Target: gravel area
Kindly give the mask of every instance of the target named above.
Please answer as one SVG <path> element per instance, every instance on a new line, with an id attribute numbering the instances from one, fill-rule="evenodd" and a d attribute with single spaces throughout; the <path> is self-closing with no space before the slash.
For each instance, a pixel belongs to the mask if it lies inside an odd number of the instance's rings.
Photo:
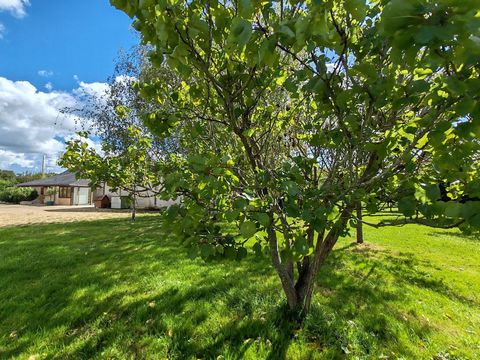
<path id="1" fill-rule="evenodd" d="M 116 218 L 128 218 L 131 213 L 127 210 L 97 209 L 92 206 L 46 206 L 24 205 L 12 205 L 0 204 L 0 227 L 34 224 L 72 222 Z"/>

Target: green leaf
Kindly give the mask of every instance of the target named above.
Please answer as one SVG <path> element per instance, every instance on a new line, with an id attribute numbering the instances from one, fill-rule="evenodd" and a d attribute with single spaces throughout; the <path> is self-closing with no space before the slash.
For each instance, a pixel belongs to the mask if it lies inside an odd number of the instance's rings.
<path id="1" fill-rule="evenodd" d="M 240 212 L 240 210 L 236 209 L 237 210 L 233 210 L 225 212 L 224 216 L 225 218 L 228 222 L 232 222 L 239 218 Z"/>
<path id="2" fill-rule="evenodd" d="M 414 38 L 418 43 L 423 44 L 427 44 L 432 40 L 435 38 L 435 34 L 438 33 L 439 28 L 434 26 L 424 26 L 416 33 Z"/>
<path id="3" fill-rule="evenodd" d="M 214 253 L 215 249 L 212 245 L 209 244 L 205 244 L 201 246 L 200 250 L 201 256 L 203 259 L 207 259 L 209 257 Z"/>
<path id="4" fill-rule="evenodd" d="M 416 200 L 421 203 L 423 203 L 427 202 L 427 198 L 425 189 L 418 185 L 415 186 L 415 191 L 414 195 Z"/>
<path id="5" fill-rule="evenodd" d="M 221 245 L 219 244 L 215 246 L 215 252 L 218 254 L 224 254 L 225 248 Z"/>
<path id="6" fill-rule="evenodd" d="M 314 15 L 312 29 L 312 33 L 315 35 L 327 36 L 329 32 L 328 23 L 328 12 L 326 11 L 320 11 L 315 14 L 311 14 Z"/>
<path id="7" fill-rule="evenodd" d="M 248 206 L 248 201 L 246 199 L 239 197 L 234 200 L 234 205 L 235 209 L 242 210 L 246 207 Z"/>
<path id="8" fill-rule="evenodd" d="M 279 33 L 282 34 L 283 34 L 290 38 L 295 38 L 295 33 L 289 26 L 285 25 L 281 25 L 278 30 Z"/>
<path id="9" fill-rule="evenodd" d="M 239 13 L 242 17 L 246 18 L 250 18 L 254 9 L 254 7 L 251 0 L 239 0 L 238 3 Z"/>
<path id="10" fill-rule="evenodd" d="M 425 192 L 428 199 L 432 201 L 436 201 L 440 199 L 441 195 L 439 186 L 436 184 L 425 185 Z"/>
<path id="11" fill-rule="evenodd" d="M 476 102 L 475 100 L 468 98 L 466 98 L 460 101 L 459 101 L 455 107 L 455 110 L 458 116 L 465 116 L 468 114 L 475 108 Z"/>
<path id="12" fill-rule="evenodd" d="M 366 204 L 366 211 L 371 214 L 373 214 L 377 213 L 379 209 L 379 205 L 378 202 L 371 200 L 373 201 L 368 201 Z"/>
<path id="13" fill-rule="evenodd" d="M 255 222 L 251 221 L 244 221 L 240 226 L 240 232 L 242 236 L 248 239 L 249 238 L 253 237 L 257 231 L 257 228 Z"/>
<path id="14" fill-rule="evenodd" d="M 395 32 L 410 22 L 412 17 L 411 13 L 412 14 L 414 10 L 414 4 L 412 1 L 400 0 L 393 0 L 388 2 L 383 11 L 381 15 L 381 29 L 389 35 L 394 35 Z"/>
<path id="15" fill-rule="evenodd" d="M 351 14 L 353 18 L 359 21 L 363 21 L 366 15 L 367 7 L 365 0 L 345 0 L 345 4 L 344 5 L 346 10 Z"/>
<path id="16" fill-rule="evenodd" d="M 298 185 L 293 181 L 285 181 L 282 185 L 283 189 L 289 194 L 287 195 L 294 197 L 300 194 L 300 189 Z"/>
<path id="17" fill-rule="evenodd" d="M 237 255 L 237 252 L 235 248 L 231 246 L 227 246 L 229 247 L 226 247 L 224 252 L 225 256 L 229 259 L 235 259 Z"/>
<path id="18" fill-rule="evenodd" d="M 256 213 L 254 216 L 256 220 L 260 223 L 260 225 L 264 226 L 268 226 L 270 222 L 270 218 L 269 218 L 268 214 L 264 213 Z"/>
<path id="19" fill-rule="evenodd" d="M 242 18 L 237 17 L 232 20 L 232 24 L 229 37 L 229 42 L 232 43 L 240 45 L 238 46 L 243 46 L 247 44 L 251 36 L 252 32 L 252 27 L 249 21 Z"/>
<path id="20" fill-rule="evenodd" d="M 478 215 L 475 215 L 469 219 L 468 220 L 469 225 L 470 225 L 476 228 L 480 229 L 480 214 L 476 214 Z"/>
<path id="21" fill-rule="evenodd" d="M 260 46 L 258 52 L 257 63 L 258 65 L 262 65 L 264 64 L 268 66 L 272 66 L 275 60 L 278 56 L 275 52 L 276 42 L 276 40 L 272 38 L 268 39 L 265 39 Z"/>
<path id="22" fill-rule="evenodd" d="M 257 242 L 253 245 L 252 249 L 258 257 L 259 256 L 262 254 L 262 247 L 260 243 L 258 242 Z"/>
<path id="23" fill-rule="evenodd" d="M 461 216 L 462 210 L 462 205 L 461 203 L 453 202 L 449 202 L 446 204 L 445 211 L 445 215 L 452 218 L 457 218 Z"/>
<path id="24" fill-rule="evenodd" d="M 304 256 L 308 254 L 309 252 L 309 247 L 307 242 L 305 238 L 303 237 L 298 237 L 295 241 L 293 247 L 293 248 L 298 255 Z"/>
<path id="25" fill-rule="evenodd" d="M 400 212 L 404 214 L 404 216 L 409 217 L 415 215 L 416 206 L 416 202 L 414 197 L 408 196 L 410 197 L 405 197 L 399 200 L 398 204 L 398 208 Z"/>
<path id="26" fill-rule="evenodd" d="M 244 247 L 239 247 L 237 250 L 237 260 L 241 260 L 245 258 L 247 255 L 247 249 Z"/>
<path id="27" fill-rule="evenodd" d="M 468 201 L 463 205 L 462 210 L 462 217 L 468 219 L 469 219 L 477 215 L 480 215 L 480 201 Z"/>

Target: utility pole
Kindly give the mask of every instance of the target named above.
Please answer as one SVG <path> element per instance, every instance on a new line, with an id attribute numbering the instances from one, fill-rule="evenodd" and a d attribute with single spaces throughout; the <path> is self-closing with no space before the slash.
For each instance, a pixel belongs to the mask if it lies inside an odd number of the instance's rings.
<path id="1" fill-rule="evenodd" d="M 46 172 L 46 156 L 47 155 L 43 154 L 42 165 L 42 178 L 45 178 Z"/>

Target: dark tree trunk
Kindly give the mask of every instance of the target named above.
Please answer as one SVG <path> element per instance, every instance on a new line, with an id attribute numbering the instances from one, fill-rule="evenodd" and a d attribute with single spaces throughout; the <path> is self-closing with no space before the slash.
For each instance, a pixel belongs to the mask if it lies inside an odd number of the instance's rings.
<path id="1" fill-rule="evenodd" d="M 293 316 L 300 320 L 309 312 L 311 305 L 314 289 L 316 276 L 321 266 L 332 249 L 338 238 L 338 232 L 332 229 L 324 239 L 324 233 L 319 234 L 317 240 L 314 253 L 309 257 L 304 258 L 302 262 L 297 264 L 298 277 L 295 282 L 293 275 L 290 271 L 290 265 L 288 262 L 282 263 L 278 250 L 278 245 L 275 232 L 272 228 L 269 232 L 271 255 L 274 266 L 281 280 L 282 286 L 287 298 L 287 302 Z"/>
<path id="2" fill-rule="evenodd" d="M 356 203 L 356 215 L 357 219 L 356 232 L 356 240 L 357 244 L 362 244 L 364 241 L 363 231 L 362 212 L 362 208 L 361 203 L 360 201 Z"/>
<path id="3" fill-rule="evenodd" d="M 301 321 L 310 310 L 313 296 L 316 277 L 321 267 L 337 241 L 341 232 L 345 227 L 350 215 L 351 208 L 344 210 L 339 220 L 325 236 L 325 231 L 317 233 L 317 241 L 313 245 L 313 231 L 307 233 L 309 244 L 315 248 L 314 253 L 307 257 L 297 264 L 297 270 L 298 274 L 296 282 L 290 268 L 291 262 L 287 261 L 283 262 L 279 252 L 276 232 L 271 225 L 267 230 L 270 248 L 270 253 L 273 265 L 279 275 L 289 308 L 292 314 L 296 319 Z M 271 224 L 273 224 L 273 214 L 270 214 Z"/>
<path id="4" fill-rule="evenodd" d="M 133 221 L 133 223 L 136 219 L 136 195 L 134 192 L 133 197 L 132 206 L 131 217 L 131 221 Z"/>
<path id="5" fill-rule="evenodd" d="M 277 236 L 275 231 L 272 226 L 269 226 L 267 230 L 270 249 L 270 254 L 273 265 L 281 281 L 282 287 L 286 295 L 288 304 L 290 308 L 295 308 L 297 304 L 297 298 L 293 280 L 286 267 L 282 262 L 278 249 L 278 245 Z M 273 224 L 273 214 L 270 214 L 271 224 Z"/>

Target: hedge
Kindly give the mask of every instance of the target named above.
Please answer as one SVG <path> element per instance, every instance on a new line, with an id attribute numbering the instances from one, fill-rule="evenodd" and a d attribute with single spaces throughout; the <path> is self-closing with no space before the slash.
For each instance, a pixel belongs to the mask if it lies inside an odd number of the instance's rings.
<path id="1" fill-rule="evenodd" d="M 37 198 L 38 194 L 36 190 L 33 190 L 30 188 L 5 187 L 7 188 L 0 189 L 0 202 L 14 203 L 18 204 L 22 201 L 31 201 Z"/>

